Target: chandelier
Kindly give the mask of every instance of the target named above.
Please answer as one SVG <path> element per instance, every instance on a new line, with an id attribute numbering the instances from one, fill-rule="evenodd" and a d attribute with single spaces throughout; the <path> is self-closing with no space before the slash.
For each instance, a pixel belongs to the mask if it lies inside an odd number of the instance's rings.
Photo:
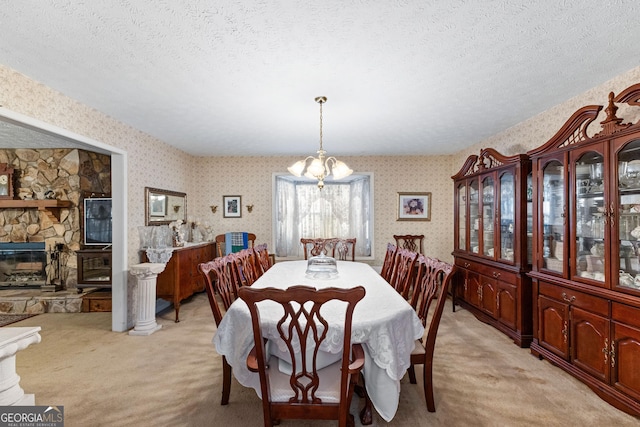
<path id="1" fill-rule="evenodd" d="M 304 176 L 308 178 L 318 180 L 317 186 L 321 191 L 324 186 L 324 181 L 327 176 L 332 175 L 334 180 L 339 180 L 352 174 L 353 170 L 348 167 L 344 162 L 337 160 L 334 156 L 326 157 L 326 152 L 323 148 L 322 134 L 322 106 L 327 100 L 325 96 L 315 97 L 315 101 L 320 104 L 320 146 L 317 152 L 318 157 L 309 156 L 303 160 L 297 162 L 287 169 L 290 173 L 298 177 Z"/>

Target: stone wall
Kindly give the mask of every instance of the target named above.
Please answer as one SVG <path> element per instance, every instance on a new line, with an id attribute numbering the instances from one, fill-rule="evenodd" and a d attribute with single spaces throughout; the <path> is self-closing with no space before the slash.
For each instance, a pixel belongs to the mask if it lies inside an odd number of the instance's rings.
<path id="1" fill-rule="evenodd" d="M 82 202 L 84 197 L 98 196 L 111 196 L 111 173 L 110 156 L 76 149 L 2 149 L 0 153 L 0 163 L 7 163 L 14 168 L 14 192 L 17 198 L 47 199 L 52 198 L 71 201 L 73 205 L 70 209 L 62 209 L 59 222 L 53 220 L 46 214 L 35 209 L 0 209 L 0 242 L 45 242 L 47 250 L 52 250 L 56 244 L 64 244 L 64 249 L 60 257 L 61 266 L 60 277 L 64 282 L 66 288 L 75 288 L 77 284 L 77 265 L 75 251 L 81 249 L 82 241 Z"/>

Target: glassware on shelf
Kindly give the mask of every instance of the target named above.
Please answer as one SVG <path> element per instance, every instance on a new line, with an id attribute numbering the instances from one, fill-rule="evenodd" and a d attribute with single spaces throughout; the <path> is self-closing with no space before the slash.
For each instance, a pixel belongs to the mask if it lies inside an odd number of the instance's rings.
<path id="1" fill-rule="evenodd" d="M 482 203 L 483 211 L 482 223 L 483 227 L 483 255 L 493 258 L 495 254 L 494 251 L 494 225 L 495 221 L 494 212 L 494 180 L 490 177 L 486 177 L 482 183 L 482 188 L 483 199 Z"/>
<path id="2" fill-rule="evenodd" d="M 619 202 L 617 226 L 619 256 L 617 261 L 619 270 L 618 286 L 636 290 L 640 289 L 640 139 L 628 143 L 623 149 L 618 152 L 617 163 L 618 191 L 617 198 Z"/>
<path id="3" fill-rule="evenodd" d="M 472 180 L 469 185 L 469 220 L 470 228 L 469 232 L 470 236 L 470 241 L 469 243 L 471 252 L 475 253 L 479 253 L 479 231 L 480 227 L 479 208 L 479 192 L 477 180 Z"/>
<path id="4" fill-rule="evenodd" d="M 459 225 L 458 234 L 458 249 L 462 250 L 466 250 L 466 227 L 467 223 L 466 218 L 466 187 L 463 185 L 458 188 L 458 205 L 459 209 L 458 216 L 458 227 Z"/>
<path id="5" fill-rule="evenodd" d="M 566 206 L 564 196 L 565 192 L 564 167 L 559 161 L 554 160 L 548 163 L 543 171 L 543 197 L 542 201 L 543 219 L 543 234 L 542 247 L 544 263 L 544 268 L 552 271 L 559 272 L 563 272 L 563 267 L 562 254 L 560 260 L 553 251 L 556 240 L 565 235 L 565 228 Z"/>
<path id="6" fill-rule="evenodd" d="M 505 173 L 500 178 L 500 222 L 501 226 L 500 231 L 500 258 L 509 261 L 513 261 L 513 249 L 515 242 L 515 237 L 513 231 L 513 225 L 515 221 L 515 206 L 514 177 L 512 173 Z"/>
<path id="7" fill-rule="evenodd" d="M 605 196 L 603 192 L 605 187 L 602 174 L 604 161 L 604 157 L 599 153 L 594 151 L 588 151 L 580 156 L 575 165 L 576 179 L 575 183 L 577 191 L 575 215 L 576 227 L 576 237 L 574 250 L 577 255 L 576 272 L 578 276 L 602 282 L 605 280 L 606 260 L 604 250 L 605 228 L 605 213 L 608 219 L 609 213 L 605 204 Z"/>

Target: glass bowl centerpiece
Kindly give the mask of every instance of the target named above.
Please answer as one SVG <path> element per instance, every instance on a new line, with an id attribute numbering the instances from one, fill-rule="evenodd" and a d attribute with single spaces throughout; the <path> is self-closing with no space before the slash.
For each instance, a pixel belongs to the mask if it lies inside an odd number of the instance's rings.
<path id="1" fill-rule="evenodd" d="M 330 279 L 336 277 L 338 274 L 336 258 L 326 256 L 323 252 L 320 255 L 309 258 L 307 264 L 306 275 L 308 278 L 319 279 Z"/>

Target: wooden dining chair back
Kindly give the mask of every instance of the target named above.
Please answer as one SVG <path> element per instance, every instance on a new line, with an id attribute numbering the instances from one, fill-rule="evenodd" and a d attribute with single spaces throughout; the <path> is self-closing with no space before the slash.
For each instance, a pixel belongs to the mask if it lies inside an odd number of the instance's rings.
<path id="1" fill-rule="evenodd" d="M 259 245 L 255 246 L 254 250 L 257 270 L 258 276 L 262 276 L 272 265 L 271 259 L 268 251 L 268 247 L 266 243 L 264 243 Z"/>
<path id="2" fill-rule="evenodd" d="M 301 238 L 300 241 L 303 246 L 304 258 L 306 260 L 310 257 L 314 256 L 318 256 L 322 253 L 330 257 L 333 252 L 334 246 L 338 239 L 332 238 L 316 238 L 312 239 L 306 238 Z"/>
<path id="3" fill-rule="evenodd" d="M 392 243 L 388 243 L 382 268 L 380 273 L 383 278 L 388 282 L 390 282 L 395 262 L 395 258 L 396 252 L 398 248 L 394 245 Z"/>
<path id="4" fill-rule="evenodd" d="M 395 290 L 403 296 L 403 298 L 408 299 L 412 283 L 415 279 L 415 272 L 414 267 L 418 254 L 407 249 L 399 248 L 396 252 L 395 260 L 391 279 L 389 282 Z"/>
<path id="5" fill-rule="evenodd" d="M 351 261 L 355 261 L 356 238 L 347 238 L 345 239 L 335 239 L 335 243 L 333 245 L 332 256 L 338 260 Z"/>
<path id="6" fill-rule="evenodd" d="M 241 238 L 240 236 L 244 234 L 244 233 L 239 232 L 220 234 L 215 237 L 216 248 L 218 257 L 222 257 L 228 255 L 226 250 L 227 246 L 227 240 L 226 242 L 227 235 L 235 235 L 239 238 Z M 254 248 L 255 244 L 256 236 L 254 233 L 246 233 L 247 237 L 247 246 L 242 245 L 242 249 Z"/>
<path id="7" fill-rule="evenodd" d="M 259 278 L 258 270 L 259 268 L 256 263 L 256 256 L 253 248 L 245 249 L 238 252 L 227 255 L 232 263 L 233 272 L 235 276 L 237 287 L 246 286 L 250 286 Z"/>
<path id="8" fill-rule="evenodd" d="M 432 378 L 433 358 L 437 334 L 452 277 L 453 265 L 419 254 L 417 261 L 418 265 L 418 278 L 410 304 L 415 308 L 418 316 L 425 327 L 426 335 L 416 342 L 415 348 L 411 354 L 411 364 L 408 370 L 410 382 L 416 384 L 416 379 L 414 366 L 420 364 L 424 365 L 423 372 L 423 381 L 426 404 L 429 412 L 435 412 L 435 407 Z"/>
<path id="9" fill-rule="evenodd" d="M 238 298 L 238 290 L 232 277 L 231 265 L 228 260 L 223 257 L 204 263 L 198 264 L 198 269 L 204 278 L 205 288 L 217 328 L 220 324 L 224 315 L 231 305 Z M 232 369 L 228 363 L 225 356 L 222 356 L 223 362 L 223 385 L 221 405 L 227 405 L 229 401 Z M 224 310 L 224 314 L 221 309 L 216 297 L 216 293 L 223 304 Z"/>
<path id="10" fill-rule="evenodd" d="M 408 250 L 422 254 L 424 254 L 423 245 L 424 235 L 393 235 L 396 242 L 396 245 L 400 248 L 408 249 Z"/>
<path id="11" fill-rule="evenodd" d="M 248 370 L 259 373 L 265 426 L 278 425 L 281 419 L 338 419 L 341 426 L 353 425 L 353 417 L 348 413 L 353 392 L 364 363 L 364 351 L 360 344 L 351 344 L 352 317 L 355 306 L 365 296 L 365 289 L 360 286 L 351 289 L 331 288 L 320 289 L 304 286 L 293 286 L 285 290 L 272 288 L 240 288 L 239 297 L 246 302 L 250 310 L 254 335 L 254 346 L 247 359 Z M 279 360 L 273 355 L 267 355 L 265 347 L 265 336 L 259 314 L 264 306 L 257 303 L 268 301 L 278 304 L 280 313 L 269 340 L 276 340 L 270 344 L 285 350 L 291 361 L 289 372 L 279 366 Z M 342 353 L 342 359 L 319 370 L 317 364 L 319 349 Z M 323 315 L 326 310 L 336 310 L 336 304 L 344 305 L 344 314 L 339 323 L 330 323 Z"/>

